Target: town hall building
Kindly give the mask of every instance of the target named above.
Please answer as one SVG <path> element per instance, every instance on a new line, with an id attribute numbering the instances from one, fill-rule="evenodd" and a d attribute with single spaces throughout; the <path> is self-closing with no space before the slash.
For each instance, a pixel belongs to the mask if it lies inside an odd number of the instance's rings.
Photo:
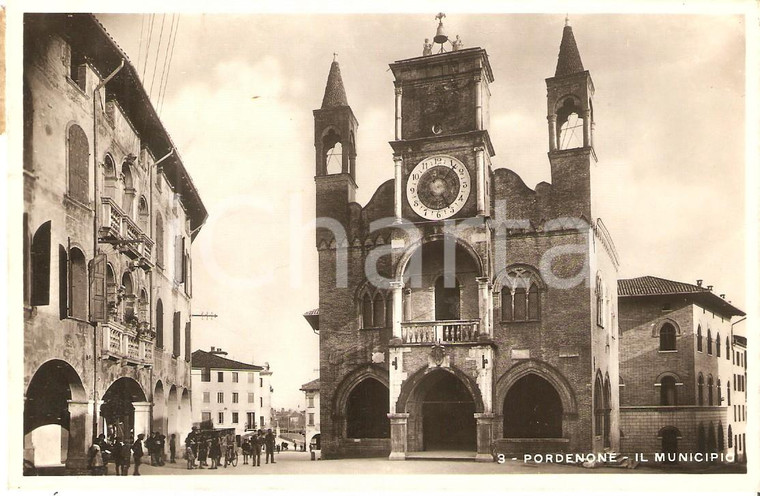
<path id="1" fill-rule="evenodd" d="M 498 167 L 489 129 L 489 85 L 495 80 L 485 48 L 463 48 L 457 38 L 447 51 L 426 45 L 424 55 L 390 63 L 395 80 L 395 138 L 391 143 L 394 176 L 380 186 L 365 206 L 355 203 L 358 120 L 348 102 L 337 60 L 332 62 L 321 107 L 314 111 L 316 160 L 316 245 L 319 257 L 319 292 L 321 440 L 322 457 L 386 456 L 398 460 L 424 456 L 428 452 L 458 451 L 464 457 L 491 462 L 493 453 L 594 452 L 619 449 L 617 293 L 618 256 L 592 201 L 592 176 L 597 165 L 593 139 L 593 81 L 583 64 L 570 25 L 564 27 L 555 73 L 547 79 L 548 156 L 552 179 L 530 189 L 514 171 Z M 447 40 L 441 23 L 434 41 L 443 47 Z"/>

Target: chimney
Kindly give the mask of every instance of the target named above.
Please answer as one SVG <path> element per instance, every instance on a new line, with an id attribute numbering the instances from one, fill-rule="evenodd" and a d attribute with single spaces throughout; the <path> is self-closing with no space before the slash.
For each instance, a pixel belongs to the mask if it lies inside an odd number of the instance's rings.
<path id="1" fill-rule="evenodd" d="M 212 354 L 219 355 L 227 355 L 228 353 L 224 351 L 219 347 L 213 347 L 212 345 L 210 353 Z"/>
<path id="2" fill-rule="evenodd" d="M 211 346 L 210 351 L 212 354 L 215 350 L 215 347 L 213 346 Z"/>
<path id="3" fill-rule="evenodd" d="M 726 294 L 725 296 L 725 294 L 720 294 L 720 297 L 723 299 L 725 299 Z"/>
<path id="4" fill-rule="evenodd" d="M 707 288 L 710 291 L 712 291 L 713 287 L 713 285 L 708 285 Z"/>
<path id="5" fill-rule="evenodd" d="M 697 281 L 697 285 L 698 287 L 702 287 L 703 281 L 702 279 L 698 279 Z"/>

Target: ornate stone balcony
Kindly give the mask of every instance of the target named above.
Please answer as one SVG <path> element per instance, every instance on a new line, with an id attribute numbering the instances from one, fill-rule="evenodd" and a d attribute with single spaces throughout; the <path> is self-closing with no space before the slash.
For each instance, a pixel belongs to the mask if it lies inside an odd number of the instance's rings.
<path id="1" fill-rule="evenodd" d="M 117 204 L 112 198 L 105 196 L 100 199 L 102 207 L 98 233 L 100 238 L 103 242 L 112 243 L 117 246 L 119 250 L 131 259 L 136 261 L 139 267 L 149 271 L 153 267 L 152 254 L 154 242 Z"/>
<path id="2" fill-rule="evenodd" d="M 102 357 L 118 360 L 125 360 L 128 364 L 141 365 L 149 367 L 153 365 L 155 333 L 150 330 L 148 323 L 140 323 L 136 325 L 126 325 L 120 322 L 110 321 L 99 325 L 102 335 Z"/>
<path id="3" fill-rule="evenodd" d="M 402 334 L 402 343 L 407 344 L 461 343 L 474 343 L 478 341 L 479 331 L 479 320 L 459 320 L 457 321 L 426 321 L 404 322 L 401 324 Z"/>

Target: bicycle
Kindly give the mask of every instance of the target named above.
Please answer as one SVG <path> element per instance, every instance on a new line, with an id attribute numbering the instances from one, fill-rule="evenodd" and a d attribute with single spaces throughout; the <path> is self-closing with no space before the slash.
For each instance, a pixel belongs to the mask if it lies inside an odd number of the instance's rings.
<path id="1" fill-rule="evenodd" d="M 225 455 L 225 467 L 229 464 L 233 466 L 234 467 L 236 467 L 238 463 L 238 454 L 236 449 L 232 448 L 228 448 L 227 452 Z"/>

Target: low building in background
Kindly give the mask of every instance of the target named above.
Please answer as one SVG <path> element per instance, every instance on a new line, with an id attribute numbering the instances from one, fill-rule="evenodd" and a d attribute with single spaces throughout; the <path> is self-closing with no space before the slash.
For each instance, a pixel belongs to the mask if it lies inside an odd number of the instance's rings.
<path id="1" fill-rule="evenodd" d="M 268 363 L 259 366 L 226 358 L 227 353 L 220 348 L 211 347 L 210 351 L 196 350 L 192 355 L 192 382 L 194 386 L 193 397 L 194 412 L 193 421 L 197 423 L 210 421 L 215 428 L 234 428 L 237 438 L 250 431 L 272 427 L 271 414 L 272 394 L 271 379 L 272 373 Z"/>
<path id="2" fill-rule="evenodd" d="M 321 449 L 320 434 L 320 396 L 319 392 L 320 384 L 319 377 L 303 385 L 299 390 L 304 391 L 305 399 L 305 424 L 305 433 L 306 442 L 315 449 Z"/>
<path id="3" fill-rule="evenodd" d="M 745 457 L 746 410 L 746 337 L 735 334 L 732 319 L 746 314 L 721 295 L 714 294 L 711 286 L 703 287 L 701 280 L 695 285 L 649 276 L 618 280 L 620 323 L 620 360 L 621 452 L 626 453 L 656 453 L 712 453 L 733 454 L 738 461 Z"/>

